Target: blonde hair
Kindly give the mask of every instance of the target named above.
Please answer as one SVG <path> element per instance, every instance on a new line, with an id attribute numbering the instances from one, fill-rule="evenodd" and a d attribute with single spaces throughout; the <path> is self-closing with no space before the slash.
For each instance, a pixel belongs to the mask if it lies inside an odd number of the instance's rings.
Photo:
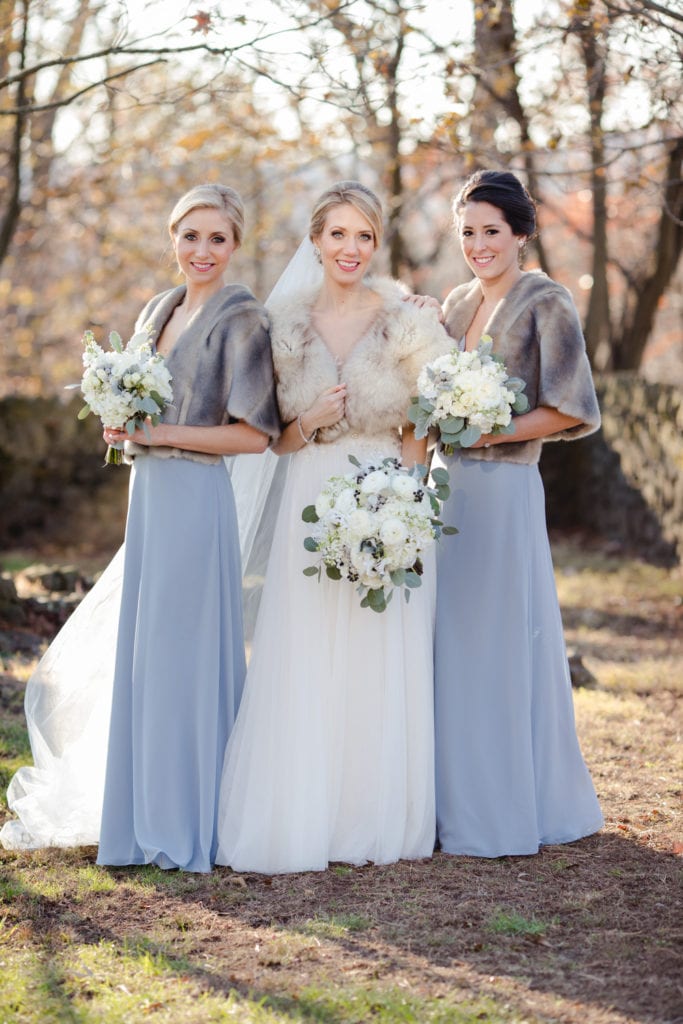
<path id="1" fill-rule="evenodd" d="M 176 203 L 170 215 L 168 222 L 169 233 L 174 237 L 177 233 L 178 225 L 183 218 L 195 209 L 202 208 L 209 208 L 219 210 L 231 226 L 235 243 L 238 248 L 241 244 L 244 231 L 244 207 L 240 196 L 235 190 L 228 186 L 210 183 L 196 186 L 183 195 Z"/>
<path id="2" fill-rule="evenodd" d="M 368 188 L 355 180 L 344 180 L 336 183 L 326 190 L 318 199 L 311 214 L 309 229 L 309 237 L 313 242 L 322 234 L 328 214 L 336 207 L 347 204 L 353 206 L 372 226 L 375 250 L 380 246 L 383 233 L 382 207 L 379 198 Z"/>

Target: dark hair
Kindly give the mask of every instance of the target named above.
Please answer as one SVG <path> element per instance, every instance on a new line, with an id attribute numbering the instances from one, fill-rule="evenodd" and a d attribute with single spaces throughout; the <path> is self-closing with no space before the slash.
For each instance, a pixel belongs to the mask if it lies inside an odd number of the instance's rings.
<path id="1" fill-rule="evenodd" d="M 453 214 L 456 221 L 467 203 L 472 202 L 486 202 L 500 210 L 514 235 L 532 238 L 536 231 L 536 206 L 526 188 L 513 173 L 491 170 L 482 170 L 474 173 L 465 183 L 456 196 L 453 203 Z"/>

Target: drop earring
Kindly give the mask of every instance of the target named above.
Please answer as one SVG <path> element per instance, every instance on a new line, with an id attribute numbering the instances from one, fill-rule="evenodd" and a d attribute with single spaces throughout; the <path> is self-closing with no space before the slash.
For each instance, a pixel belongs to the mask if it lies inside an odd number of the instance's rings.
<path id="1" fill-rule="evenodd" d="M 321 256 L 321 252 L 318 246 L 314 244 L 314 249 L 313 249 L 316 260 L 321 264 L 322 262 Z"/>

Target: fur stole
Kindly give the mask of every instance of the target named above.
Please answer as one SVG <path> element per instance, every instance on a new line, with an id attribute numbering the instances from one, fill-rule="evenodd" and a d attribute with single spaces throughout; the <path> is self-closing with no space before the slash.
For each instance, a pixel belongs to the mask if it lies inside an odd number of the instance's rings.
<path id="1" fill-rule="evenodd" d="M 546 406 L 582 420 L 579 425 L 552 435 L 545 440 L 574 439 L 595 432 L 600 424 L 600 414 L 578 314 L 569 291 L 538 270 L 525 273 L 497 305 L 484 329 L 492 337 L 494 350 L 503 358 L 509 374 L 524 379 L 530 407 Z M 457 344 L 463 338 L 482 300 L 480 282 L 476 279 L 454 289 L 447 298 L 444 307 L 446 329 Z M 490 448 L 469 450 L 466 457 L 532 464 L 539 460 L 543 439 L 530 441 L 497 445 Z"/>
<path id="2" fill-rule="evenodd" d="M 402 300 L 403 291 L 392 280 L 368 278 L 367 286 L 382 297 L 382 305 L 366 333 L 357 342 L 343 365 L 339 368 L 335 359 L 312 325 L 312 308 L 319 290 L 302 293 L 271 310 L 271 335 L 278 400 L 284 423 L 290 422 L 311 406 L 320 393 L 343 380 L 347 385 L 346 413 L 342 421 L 318 431 L 316 440 L 323 443 L 334 441 L 349 430 L 369 435 L 381 434 L 405 427 L 411 396 L 415 394 L 418 373 L 425 363 L 449 348 L 448 336 L 432 310 L 422 310 Z"/>
<path id="3" fill-rule="evenodd" d="M 165 361 L 172 376 L 173 402 L 162 415 L 163 422 L 182 425 L 211 426 L 243 420 L 272 437 L 279 436 L 280 424 L 275 396 L 268 314 L 247 287 L 232 283 L 210 296 L 181 333 Z M 135 330 L 148 328 L 155 343 L 176 306 L 183 300 L 186 290 L 184 285 L 155 296 L 140 313 Z M 163 446 L 153 447 L 139 446 L 126 442 L 126 454 L 150 453 L 157 457 L 181 457 L 209 463 L 220 461 L 221 456 L 192 452 Z"/>

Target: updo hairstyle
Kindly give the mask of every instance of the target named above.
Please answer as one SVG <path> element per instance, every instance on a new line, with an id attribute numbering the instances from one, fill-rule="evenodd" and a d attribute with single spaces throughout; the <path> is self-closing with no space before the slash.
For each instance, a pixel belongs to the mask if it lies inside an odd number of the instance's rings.
<path id="1" fill-rule="evenodd" d="M 453 201 L 453 215 L 457 224 L 464 207 L 471 202 L 486 202 L 500 210 L 515 236 L 525 236 L 529 240 L 536 234 L 536 205 L 525 187 L 513 173 L 493 170 L 482 170 L 474 173 L 464 184 Z"/>
<path id="2" fill-rule="evenodd" d="M 195 209 L 202 208 L 207 208 L 219 210 L 231 226 L 236 247 L 241 246 L 244 230 L 244 207 L 240 196 L 235 190 L 228 186 L 210 183 L 196 186 L 183 195 L 177 202 L 170 215 L 168 222 L 169 232 L 173 238 L 177 233 L 179 224 L 186 215 Z"/>
<path id="3" fill-rule="evenodd" d="M 314 242 L 322 234 L 328 214 L 336 207 L 346 204 L 353 206 L 371 225 L 374 237 L 374 249 L 378 248 L 381 242 L 383 233 L 382 210 L 381 202 L 373 191 L 355 180 L 343 180 L 334 184 L 320 196 L 312 211 L 309 227 L 309 238 Z"/>

